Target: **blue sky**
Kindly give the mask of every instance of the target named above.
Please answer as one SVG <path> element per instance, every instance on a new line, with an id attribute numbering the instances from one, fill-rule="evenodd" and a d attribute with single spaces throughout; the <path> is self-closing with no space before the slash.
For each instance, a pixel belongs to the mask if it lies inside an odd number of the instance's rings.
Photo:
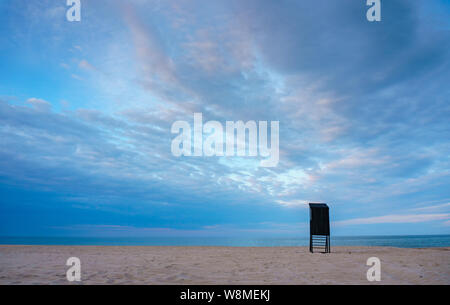
<path id="1" fill-rule="evenodd" d="M 0 235 L 105 236 L 306 236 L 308 232 L 308 202 L 326 202 L 331 206 L 332 230 L 335 235 L 450 234 L 450 5 L 448 1 L 382 1 L 382 22 L 367 22 L 365 1 L 257 1 L 143 1 L 82 0 L 81 22 L 68 22 L 66 0 L 16 1 L 1 0 L 0 9 Z M 257 159 L 245 157 L 174 157 L 171 153 L 171 124 L 177 120 L 192 121 L 194 111 L 203 113 L 204 120 L 233 121 L 280 121 L 280 163 L 274 168 L 259 167 Z"/>

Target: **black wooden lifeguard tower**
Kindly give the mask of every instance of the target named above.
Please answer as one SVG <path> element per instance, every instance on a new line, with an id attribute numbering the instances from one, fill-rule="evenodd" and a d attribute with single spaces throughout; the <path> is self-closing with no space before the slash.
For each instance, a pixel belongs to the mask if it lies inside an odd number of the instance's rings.
<path id="1" fill-rule="evenodd" d="M 314 252 L 315 249 L 319 249 L 324 253 L 330 253 L 330 234 L 329 211 L 329 207 L 324 203 L 309 203 L 310 211 L 310 252 Z"/>

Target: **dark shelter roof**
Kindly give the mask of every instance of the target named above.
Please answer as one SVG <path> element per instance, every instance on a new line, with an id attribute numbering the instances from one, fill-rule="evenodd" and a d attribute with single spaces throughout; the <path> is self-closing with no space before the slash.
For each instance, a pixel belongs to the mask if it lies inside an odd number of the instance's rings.
<path id="1" fill-rule="evenodd" d="M 309 203 L 309 206 L 312 208 L 328 208 L 327 204 L 323 203 Z"/>

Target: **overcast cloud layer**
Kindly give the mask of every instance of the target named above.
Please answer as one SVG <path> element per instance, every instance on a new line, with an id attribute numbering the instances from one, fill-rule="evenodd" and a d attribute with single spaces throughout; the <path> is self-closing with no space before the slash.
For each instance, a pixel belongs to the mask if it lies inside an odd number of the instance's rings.
<path id="1" fill-rule="evenodd" d="M 383 1 L 382 22 L 368 23 L 365 13 L 367 8 L 364 0 L 332 1 L 137 1 L 82 0 L 82 22 L 67 22 L 65 1 L 33 1 L 18 0 L 0 2 L 0 235 L 161 235 L 306 234 L 308 219 L 307 202 L 327 202 L 331 207 L 334 233 L 338 235 L 361 234 L 450 234 L 450 5 L 445 1 Z M 171 124 L 177 120 L 193 121 L 193 112 L 202 112 L 204 121 L 280 121 L 280 163 L 274 168 L 259 167 L 259 158 L 177 158 L 171 155 Z"/>

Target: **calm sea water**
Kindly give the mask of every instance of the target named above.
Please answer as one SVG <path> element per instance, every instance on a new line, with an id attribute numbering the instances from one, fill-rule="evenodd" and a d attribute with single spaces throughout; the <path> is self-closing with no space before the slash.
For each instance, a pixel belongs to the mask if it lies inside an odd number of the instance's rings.
<path id="1" fill-rule="evenodd" d="M 309 238 L 248 238 L 202 237 L 165 237 L 163 238 L 153 237 L 67 237 L 0 237 L 0 244 L 17 245 L 92 245 L 119 246 L 239 246 L 267 247 L 276 246 L 307 246 L 309 243 Z M 340 236 L 331 236 L 331 246 L 387 246 L 407 248 L 436 247 L 450 247 L 450 235 L 438 235 L 416 236 L 354 236 L 350 237 Z"/>

